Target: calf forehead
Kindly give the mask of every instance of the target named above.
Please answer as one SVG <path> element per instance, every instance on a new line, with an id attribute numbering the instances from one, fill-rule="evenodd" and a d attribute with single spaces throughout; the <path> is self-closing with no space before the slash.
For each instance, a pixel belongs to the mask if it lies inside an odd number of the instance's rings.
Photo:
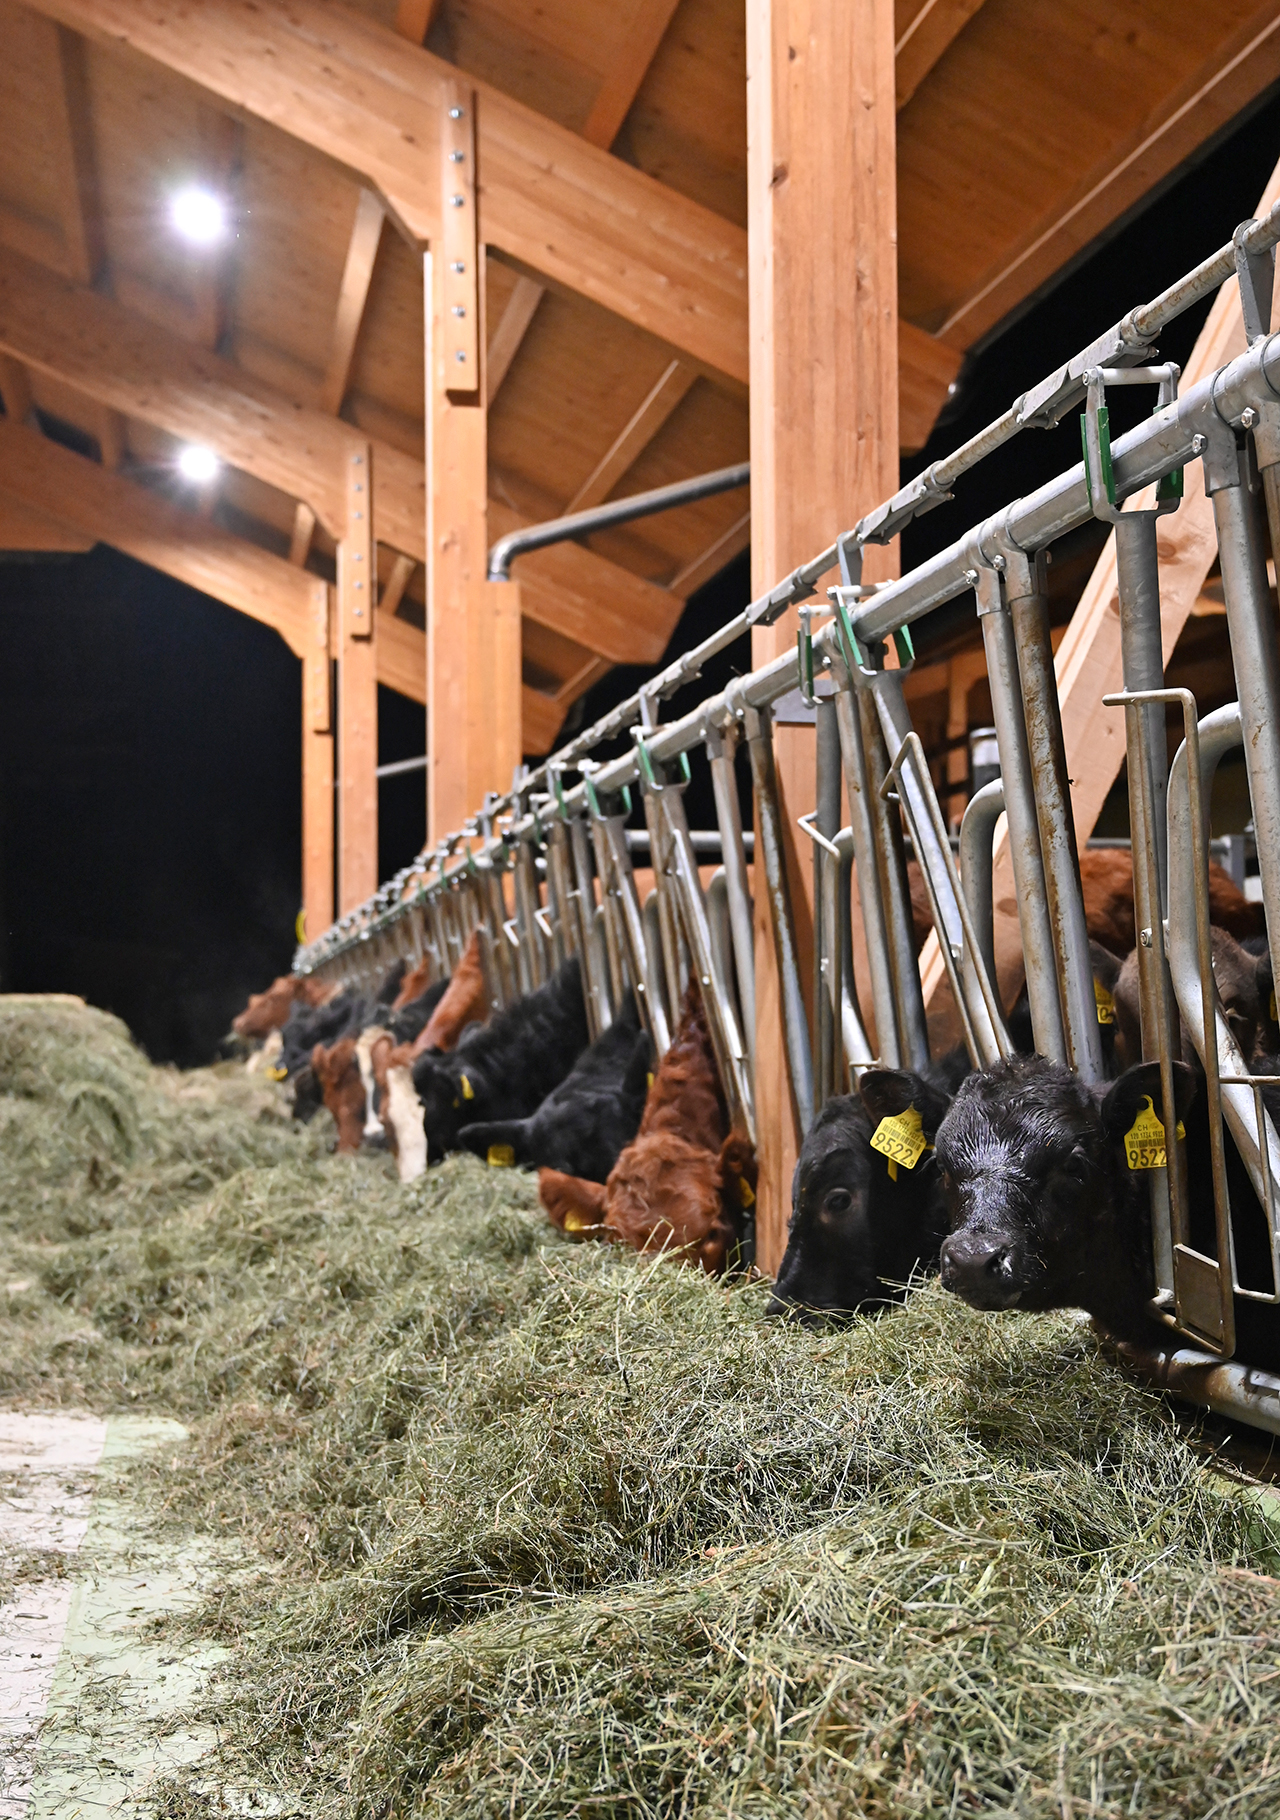
<path id="1" fill-rule="evenodd" d="M 1077 1094 L 1062 1090 L 1057 1082 L 1045 1082 L 1039 1091 L 1019 1090 L 1007 1082 L 987 1080 L 974 1083 L 968 1090 L 962 1089 L 937 1132 L 938 1157 L 953 1174 L 957 1168 L 971 1172 L 996 1167 L 1027 1171 L 1069 1149 L 1095 1128 L 1095 1118 Z"/>

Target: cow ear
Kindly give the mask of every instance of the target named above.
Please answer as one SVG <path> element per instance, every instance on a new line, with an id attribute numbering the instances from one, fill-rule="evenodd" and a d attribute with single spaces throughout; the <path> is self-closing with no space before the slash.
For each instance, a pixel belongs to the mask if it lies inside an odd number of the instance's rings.
<path id="1" fill-rule="evenodd" d="M 1113 952 L 1098 942 L 1091 939 L 1089 946 L 1093 979 L 1107 990 L 1113 992 L 1121 971 L 1123 963 Z"/>
<path id="2" fill-rule="evenodd" d="M 919 1100 L 920 1084 L 916 1076 L 908 1072 L 895 1070 L 875 1069 L 862 1074 L 858 1082 L 858 1091 L 866 1109 L 875 1122 L 902 1113 Z"/>
<path id="3" fill-rule="evenodd" d="M 478 1122 L 462 1127 L 457 1134 L 457 1142 L 464 1148 L 495 1166 L 510 1165 L 523 1161 L 524 1122 L 511 1120 Z"/>
<path id="4" fill-rule="evenodd" d="M 637 1039 L 625 1073 L 623 1091 L 624 1096 L 631 1097 L 647 1093 L 652 1066 L 652 1050 L 649 1036 L 642 1032 Z"/>
<path id="5" fill-rule="evenodd" d="M 1108 1137 L 1124 1137 L 1149 1098 L 1157 1115 L 1163 1118 L 1160 1064 L 1150 1060 L 1130 1068 L 1112 1085 L 1102 1104 L 1102 1124 Z M 1184 1063 L 1177 1061 L 1173 1063 L 1174 1089 L 1177 1119 L 1182 1121 L 1194 1101 L 1198 1084 L 1194 1070 Z"/>
<path id="6" fill-rule="evenodd" d="M 563 1231 L 573 1234 L 603 1227 L 606 1186 L 542 1167 L 539 1171 L 539 1198 L 552 1223 Z"/>
<path id="7" fill-rule="evenodd" d="M 720 1186 L 744 1208 L 753 1203 L 758 1180 L 758 1166 L 754 1148 L 745 1136 L 732 1131 L 722 1144 L 719 1157 Z M 748 1193 L 742 1193 L 744 1185 Z"/>

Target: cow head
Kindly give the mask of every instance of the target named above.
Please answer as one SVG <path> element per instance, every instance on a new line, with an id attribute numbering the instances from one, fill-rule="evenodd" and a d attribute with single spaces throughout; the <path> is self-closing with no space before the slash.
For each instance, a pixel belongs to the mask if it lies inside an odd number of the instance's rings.
<path id="1" fill-rule="evenodd" d="M 1145 1299 L 1150 1247 L 1140 1231 L 1145 1187 L 1141 1174 L 1125 1169 L 1125 1137 L 1148 1098 L 1161 1107 L 1159 1066 L 1152 1062 L 1129 1069 L 1101 1097 L 1064 1066 L 1037 1056 L 1016 1056 L 968 1078 L 936 1134 L 936 1154 L 947 1197 L 951 1231 L 941 1247 L 942 1283 L 980 1309 L 1124 1306 L 1135 1311 Z M 1180 1062 L 1174 1065 L 1178 1119 L 1194 1098 L 1195 1076 Z"/>
<path id="2" fill-rule="evenodd" d="M 338 1133 L 337 1150 L 341 1153 L 352 1153 L 360 1149 L 365 1121 L 365 1093 L 357 1060 L 356 1038 L 346 1037 L 328 1047 L 317 1044 L 312 1052 L 311 1064 L 320 1087 L 325 1105 L 333 1117 Z"/>

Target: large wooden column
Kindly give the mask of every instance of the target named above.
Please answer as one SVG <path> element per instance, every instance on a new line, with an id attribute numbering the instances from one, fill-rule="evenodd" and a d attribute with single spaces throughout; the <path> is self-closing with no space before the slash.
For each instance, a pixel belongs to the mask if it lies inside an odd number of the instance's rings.
<path id="1" fill-rule="evenodd" d="M 370 505 L 372 468 L 369 444 L 353 441 L 345 462 L 345 531 L 337 546 L 338 690 L 338 909 L 343 914 L 369 896 L 377 887 L 378 832 L 377 827 L 377 679 L 375 637 L 376 570 Z"/>
<path id="2" fill-rule="evenodd" d="M 756 595 L 825 545 L 898 485 L 894 0 L 747 0 L 750 341 L 753 591 Z M 786 1085 L 772 944 L 762 920 L 757 929 L 757 1100 L 761 1159 L 759 1237 L 761 1265 L 775 1269 L 783 1249 L 797 1142 Z M 814 737 L 811 727 L 778 727 L 775 736 L 784 821 L 794 836 L 796 817 L 814 806 Z M 795 643 L 796 619 L 791 611 L 776 626 L 753 634 L 753 662 L 759 665 Z M 792 894 L 803 920 L 811 887 L 811 858 L 793 853 Z M 887 576 L 897 552 L 874 552 L 866 563 L 867 579 Z M 766 893 L 756 889 L 757 918 L 766 914 Z"/>
<path id="3" fill-rule="evenodd" d="M 306 938 L 313 940 L 334 920 L 334 750 L 331 715 L 330 590 L 322 578 L 313 582 L 311 622 L 303 658 L 302 799 L 302 905 Z"/>
<path id="4" fill-rule="evenodd" d="M 484 374 L 484 253 L 477 226 L 475 92 L 462 82 L 445 82 L 441 150 L 441 235 L 425 262 L 427 485 L 427 643 L 428 839 L 434 841 L 454 830 L 480 806 L 487 789 L 507 790 L 521 754 L 520 614 L 517 585 L 487 583 L 487 431 Z"/>

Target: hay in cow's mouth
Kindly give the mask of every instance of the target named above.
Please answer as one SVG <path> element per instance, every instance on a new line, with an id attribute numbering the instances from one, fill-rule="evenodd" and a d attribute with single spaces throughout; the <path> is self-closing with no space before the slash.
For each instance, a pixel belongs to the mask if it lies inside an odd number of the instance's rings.
<path id="1" fill-rule="evenodd" d="M 976 1313 L 929 1285 L 888 1314 L 828 1334 L 761 1318 L 764 1286 L 725 1287 L 669 1263 L 564 1241 L 538 1216 L 531 1179 L 460 1157 L 402 1189 L 389 1159 L 328 1157 L 324 1120 L 295 1131 L 272 1094 L 237 1077 L 152 1071 L 100 1013 L 0 1010 L 0 1173 L 9 1285 L 0 1364 L 8 1397 L 171 1412 L 194 1429 L 188 1457 L 154 1467 L 156 1519 L 242 1535 L 265 1567 L 200 1617 L 236 1650 L 221 1686 L 222 1757 L 170 1782 L 158 1806 L 169 1815 L 220 1813 L 211 1785 L 258 1788 L 276 1811 L 343 1816 L 606 1816 L 1062 1814 L 1251 1814 L 1280 1811 L 1280 1581 L 1255 1506 L 1225 1493 L 1156 1395 L 1123 1380 L 1074 1321 Z"/>

